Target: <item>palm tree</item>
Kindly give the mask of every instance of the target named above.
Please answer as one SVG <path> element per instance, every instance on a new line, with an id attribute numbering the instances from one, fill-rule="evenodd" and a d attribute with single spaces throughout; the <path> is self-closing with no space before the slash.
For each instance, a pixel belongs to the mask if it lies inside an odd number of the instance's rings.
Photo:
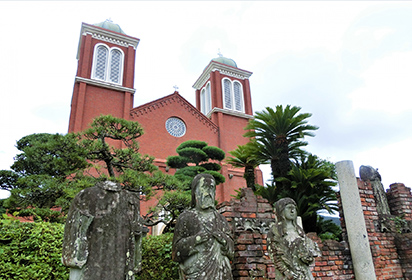
<path id="1" fill-rule="evenodd" d="M 324 210 L 331 214 L 338 210 L 336 192 L 332 187 L 336 185 L 336 177 L 334 165 L 327 161 L 319 159 L 316 155 L 304 153 L 300 155 L 300 159 L 293 164 L 291 169 L 286 177 L 277 178 L 283 182 L 288 182 L 290 188 L 282 190 L 278 195 L 279 198 L 285 197 L 289 197 L 295 200 L 297 204 L 298 215 L 302 217 L 303 226 L 306 232 L 317 232 L 318 211 Z"/>
<path id="2" fill-rule="evenodd" d="M 228 157 L 226 161 L 233 166 L 240 168 L 244 168 L 244 174 L 243 176 L 246 181 L 247 187 L 253 189 L 251 190 L 256 191 L 255 180 L 255 168 L 264 161 L 258 157 L 258 148 L 256 143 L 257 142 L 253 140 L 244 145 L 240 145 L 234 150 L 228 152 L 233 157 Z"/>
<path id="3" fill-rule="evenodd" d="M 284 109 L 282 105 L 278 105 L 275 110 L 269 107 L 265 110 L 261 112 L 257 112 L 254 118 L 248 124 L 245 129 L 250 131 L 245 133 L 245 137 L 255 138 L 260 152 L 260 156 L 269 161 L 271 166 L 272 174 L 274 180 L 278 177 L 285 177 L 290 169 L 290 159 L 301 152 L 300 148 L 307 145 L 307 142 L 301 140 L 306 136 L 315 136 L 311 131 L 317 130 L 318 127 L 307 124 L 307 119 L 312 115 L 309 113 L 298 114 L 301 108 L 287 105 Z"/>

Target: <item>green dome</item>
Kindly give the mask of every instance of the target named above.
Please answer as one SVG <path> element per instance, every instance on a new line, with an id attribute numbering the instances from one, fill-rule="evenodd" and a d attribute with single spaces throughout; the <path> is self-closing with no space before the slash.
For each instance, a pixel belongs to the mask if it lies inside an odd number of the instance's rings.
<path id="1" fill-rule="evenodd" d="M 232 59 L 221 56 L 218 57 L 211 60 L 217 62 L 224 64 L 237 68 L 237 66 L 236 62 Z"/>
<path id="2" fill-rule="evenodd" d="M 112 23 L 114 22 L 109 19 L 104 20 L 106 21 L 99 23 L 93 25 L 106 29 L 116 32 L 120 33 L 125 34 L 125 33 L 118 24 Z"/>

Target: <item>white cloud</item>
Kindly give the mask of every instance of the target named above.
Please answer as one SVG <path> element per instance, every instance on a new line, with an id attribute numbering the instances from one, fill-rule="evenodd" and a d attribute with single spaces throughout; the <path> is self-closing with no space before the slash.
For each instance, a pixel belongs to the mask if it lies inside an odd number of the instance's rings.
<path id="1" fill-rule="evenodd" d="M 378 111 L 383 113 L 398 114 L 412 110 L 410 102 L 410 97 L 412 93 L 412 81 L 411 77 L 412 69 L 412 50 L 405 52 L 396 52 L 390 53 L 379 59 L 375 60 L 373 64 L 359 75 L 364 81 L 364 85 L 353 91 L 349 96 L 352 101 L 353 110 L 365 110 Z"/>
<path id="2" fill-rule="evenodd" d="M 397 141 L 385 146 L 376 147 L 372 147 L 357 154 L 352 159 L 356 168 L 355 173 L 359 175 L 359 167 L 362 165 L 369 165 L 375 168 L 378 168 L 382 178 L 382 182 L 385 188 L 389 188 L 389 185 L 393 183 L 403 183 L 407 184 L 410 180 L 411 167 L 409 163 L 412 156 L 412 137 L 401 141 Z M 406 185 L 410 187 L 412 185 Z"/>

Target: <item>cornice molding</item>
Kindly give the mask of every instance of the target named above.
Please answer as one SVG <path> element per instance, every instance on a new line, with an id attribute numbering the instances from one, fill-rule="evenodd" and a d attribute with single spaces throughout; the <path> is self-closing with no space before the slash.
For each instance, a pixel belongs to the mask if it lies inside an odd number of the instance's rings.
<path id="1" fill-rule="evenodd" d="M 225 109 L 215 107 L 206 115 L 209 117 L 214 113 L 218 113 L 218 112 L 242 118 L 251 119 L 255 118 L 254 117 L 253 115 L 249 115 L 241 112 Z"/>
<path id="2" fill-rule="evenodd" d="M 210 119 L 198 110 L 191 104 L 177 93 L 175 93 L 160 99 L 151 102 L 135 108 L 130 113 L 132 117 L 137 118 L 142 115 L 150 113 L 169 105 L 173 103 L 180 104 L 183 108 L 191 113 L 196 119 L 204 125 L 206 125 L 209 129 L 215 133 L 218 133 L 219 129 L 217 125 L 213 123 Z"/>
<path id="3" fill-rule="evenodd" d="M 107 30 L 90 24 L 82 23 L 78 48 L 77 59 L 79 59 L 79 55 L 81 42 L 84 36 L 90 34 L 94 38 L 103 41 L 118 45 L 123 47 L 127 47 L 132 46 L 135 50 L 139 43 L 140 39 L 123 34 Z"/>
<path id="4" fill-rule="evenodd" d="M 75 79 L 75 83 L 80 83 L 82 82 L 91 85 L 102 87 L 118 91 L 125 92 L 129 92 L 133 94 L 136 92 L 136 89 L 125 87 L 110 83 L 97 80 L 89 79 L 81 77 L 76 76 Z"/>
<path id="5" fill-rule="evenodd" d="M 131 46 L 135 49 L 136 49 L 139 43 L 140 39 L 119 33 L 107 30 L 96 26 L 83 23 L 82 26 L 81 33 L 82 35 L 91 34 L 93 38 L 95 38 L 108 42 L 122 46 L 126 47 Z"/>
<path id="6" fill-rule="evenodd" d="M 237 68 L 220 63 L 215 61 L 211 61 L 207 67 L 206 67 L 201 75 L 194 84 L 193 86 L 196 90 L 200 90 L 204 85 L 206 82 L 210 77 L 210 73 L 215 71 L 219 71 L 222 74 L 239 79 L 248 79 L 253 73 L 248 71 Z"/>

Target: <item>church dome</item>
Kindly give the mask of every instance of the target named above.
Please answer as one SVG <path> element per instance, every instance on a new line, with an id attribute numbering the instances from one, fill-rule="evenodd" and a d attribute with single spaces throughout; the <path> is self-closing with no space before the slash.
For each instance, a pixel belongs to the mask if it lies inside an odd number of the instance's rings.
<path id="1" fill-rule="evenodd" d="M 237 66 L 236 62 L 232 59 L 221 56 L 218 57 L 211 60 L 217 62 L 218 62 L 223 64 L 237 68 Z"/>
<path id="2" fill-rule="evenodd" d="M 109 19 L 107 19 L 103 22 L 101 22 L 93 25 L 112 31 L 120 33 L 125 34 L 125 33 L 118 24 L 113 23 L 113 21 Z"/>

